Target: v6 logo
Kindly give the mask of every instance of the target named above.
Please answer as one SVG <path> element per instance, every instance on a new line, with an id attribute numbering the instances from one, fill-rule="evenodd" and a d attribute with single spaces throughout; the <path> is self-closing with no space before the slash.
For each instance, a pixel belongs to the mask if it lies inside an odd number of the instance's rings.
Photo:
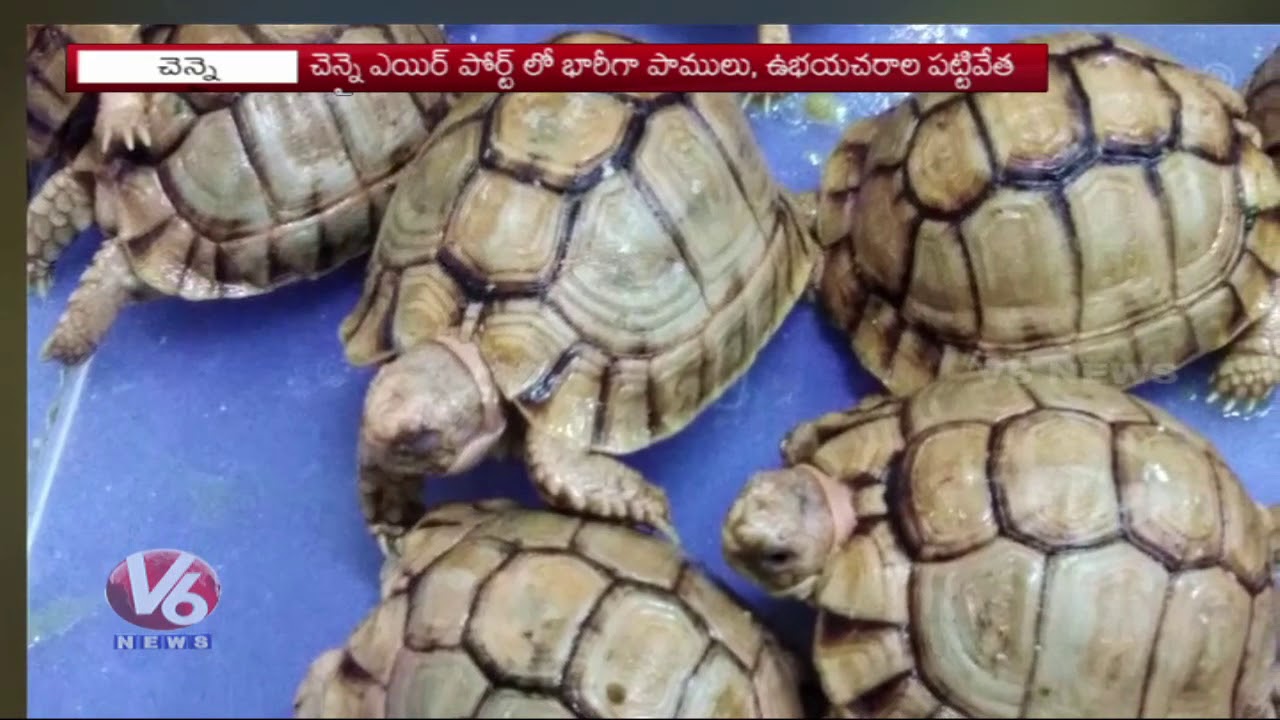
<path id="1" fill-rule="evenodd" d="M 114 568 L 107 580 L 106 599 L 113 610 L 124 620 L 137 626 L 153 630 L 172 630 L 189 627 L 203 621 L 216 607 L 221 595 L 220 583 L 211 566 L 197 556 L 179 550 L 157 549 L 134 553 Z"/>

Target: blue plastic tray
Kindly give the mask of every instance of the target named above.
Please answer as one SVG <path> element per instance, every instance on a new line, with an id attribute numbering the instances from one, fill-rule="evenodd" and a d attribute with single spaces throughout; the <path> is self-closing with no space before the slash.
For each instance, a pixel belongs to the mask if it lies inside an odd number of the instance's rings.
<path id="1" fill-rule="evenodd" d="M 321 281 L 247 301 L 195 304 L 167 301 L 135 307 L 122 316 L 86 371 L 66 376 L 38 359 L 39 349 L 99 238 L 94 234 L 79 241 L 58 269 L 55 288 L 46 301 L 33 300 L 29 311 L 30 563 L 29 712 L 34 716 L 285 717 L 307 664 L 321 651 L 342 642 L 376 601 L 379 555 L 362 527 L 354 490 L 354 448 L 367 372 L 346 366 L 335 330 L 358 296 L 361 268 L 354 265 Z M 687 549 L 748 598 L 798 648 L 808 645 L 810 615 L 797 605 L 770 602 L 725 567 L 719 555 L 719 525 L 736 491 L 751 472 L 778 464 L 778 440 L 796 423 L 846 406 L 875 386 L 807 304 L 796 309 L 748 375 L 681 435 L 630 459 L 669 490 Z M 105 577 L 127 554 L 156 546 L 191 550 L 213 564 L 223 583 L 222 603 L 196 630 L 214 635 L 209 652 L 116 651 L 112 635 L 133 632 L 104 602 Z M 1186 370 L 1176 385 L 1144 385 L 1137 393 L 1158 402 L 1212 439 L 1261 502 L 1280 502 L 1275 462 L 1280 441 L 1280 419 L 1225 417 L 1202 402 L 1210 359 Z M 1280 38 L 1279 26 L 1108 27 L 1147 41 L 1238 86 Z M 793 123 L 783 117 L 755 122 L 769 159 L 782 181 L 795 189 L 810 189 L 841 128 Z M 1000 42 L 1056 26 L 797 26 L 796 42 Z M 535 501 L 523 475 L 515 467 L 491 464 L 468 476 L 434 484 L 428 495 L 434 499 L 504 495 Z M 649 41 L 752 42 L 755 29 L 744 26 L 618 26 Z M 453 26 L 452 41 L 541 41 L 564 26 Z M 850 96 L 851 118 L 878 110 L 896 96 Z"/>

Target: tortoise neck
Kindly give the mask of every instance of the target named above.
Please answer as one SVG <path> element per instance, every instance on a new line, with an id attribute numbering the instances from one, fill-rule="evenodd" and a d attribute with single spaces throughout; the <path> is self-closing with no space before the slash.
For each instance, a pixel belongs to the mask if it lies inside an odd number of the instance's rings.
<path id="1" fill-rule="evenodd" d="M 854 508 L 852 492 L 848 486 L 821 470 L 805 462 L 798 467 L 812 476 L 820 489 L 826 501 L 832 524 L 832 548 L 840 547 L 852 534 L 858 522 Z"/>

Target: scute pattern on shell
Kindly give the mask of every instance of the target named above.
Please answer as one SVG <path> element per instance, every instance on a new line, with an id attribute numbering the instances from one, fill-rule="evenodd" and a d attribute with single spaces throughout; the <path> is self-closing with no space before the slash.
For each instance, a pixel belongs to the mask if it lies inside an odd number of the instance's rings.
<path id="1" fill-rule="evenodd" d="M 109 185 L 118 197 L 118 236 L 139 279 L 155 291 L 194 300 L 254 295 L 302 278 L 315 277 L 367 251 L 399 173 L 423 146 L 431 130 L 447 111 L 446 97 L 438 93 L 362 93 L 346 98 L 322 93 L 167 93 L 154 95 L 148 111 L 153 161 L 132 165 Z M 415 43 L 443 41 L 437 26 L 340 25 L 330 26 L 181 25 L 172 27 L 168 42 L 264 42 Z"/>
<path id="2" fill-rule="evenodd" d="M 1264 61 L 1251 78 L 1245 91 L 1249 119 L 1260 131 L 1263 148 L 1276 163 L 1280 165 L 1280 45 Z"/>
<path id="3" fill-rule="evenodd" d="M 1016 365 L 1043 372 L 1099 378 L 1124 388 L 1164 374 L 1228 343 L 1270 306 L 1268 286 L 1280 273 L 1280 181 L 1257 144 L 1257 129 L 1244 120 L 1243 98 L 1221 82 L 1130 40 L 1109 35 L 1066 33 L 1026 40 L 1051 44 L 1049 89 L 1046 93 L 923 93 L 849 129 L 823 172 L 817 238 L 830 252 L 820 295 L 834 322 L 847 333 L 861 362 L 895 394 L 911 393 L 939 375 L 984 367 Z"/>
<path id="4" fill-rule="evenodd" d="M 612 453 L 632 452 L 677 432 L 742 374 L 803 292 L 818 252 L 794 205 L 774 182 L 745 117 L 730 94 L 514 93 L 469 96 L 458 103 L 404 178 L 391 203 L 370 264 L 363 296 L 340 330 L 351 362 L 371 364 L 447 331 L 475 337 L 501 391 L 535 426 L 557 433 L 575 445 Z"/>
<path id="5" fill-rule="evenodd" d="M 967 373 L 943 379 L 904 399 L 881 399 L 801 425 L 783 443 L 789 464 L 808 463 L 853 488 L 858 527 L 818 580 L 819 625 L 814 659 L 827 695 L 839 712 L 858 717 L 1271 717 L 1271 665 L 1276 653 L 1275 601 L 1266 517 L 1212 445 L 1151 404 L 1096 381 Z"/>
<path id="6" fill-rule="evenodd" d="M 665 542 L 624 527 L 550 512 L 520 508 L 506 500 L 447 504 L 434 509 L 406 538 L 401 564 L 383 575 L 383 603 L 363 621 L 344 648 L 318 657 L 299 689 L 295 707 L 297 717 L 803 717 L 793 660 L 738 602 Z"/>

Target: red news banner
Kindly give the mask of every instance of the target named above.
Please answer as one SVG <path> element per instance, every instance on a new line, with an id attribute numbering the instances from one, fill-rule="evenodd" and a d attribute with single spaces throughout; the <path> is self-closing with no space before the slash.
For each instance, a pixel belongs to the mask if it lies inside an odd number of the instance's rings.
<path id="1" fill-rule="evenodd" d="M 658 44 L 232 45 L 69 45 L 66 85 L 70 91 L 217 91 L 392 92 L 415 91 L 470 92 L 515 91 L 552 92 L 583 91 L 648 92 L 1044 92 L 1048 83 L 1048 45 L 1020 44 L 819 44 L 799 45 L 731 44 Z"/>

